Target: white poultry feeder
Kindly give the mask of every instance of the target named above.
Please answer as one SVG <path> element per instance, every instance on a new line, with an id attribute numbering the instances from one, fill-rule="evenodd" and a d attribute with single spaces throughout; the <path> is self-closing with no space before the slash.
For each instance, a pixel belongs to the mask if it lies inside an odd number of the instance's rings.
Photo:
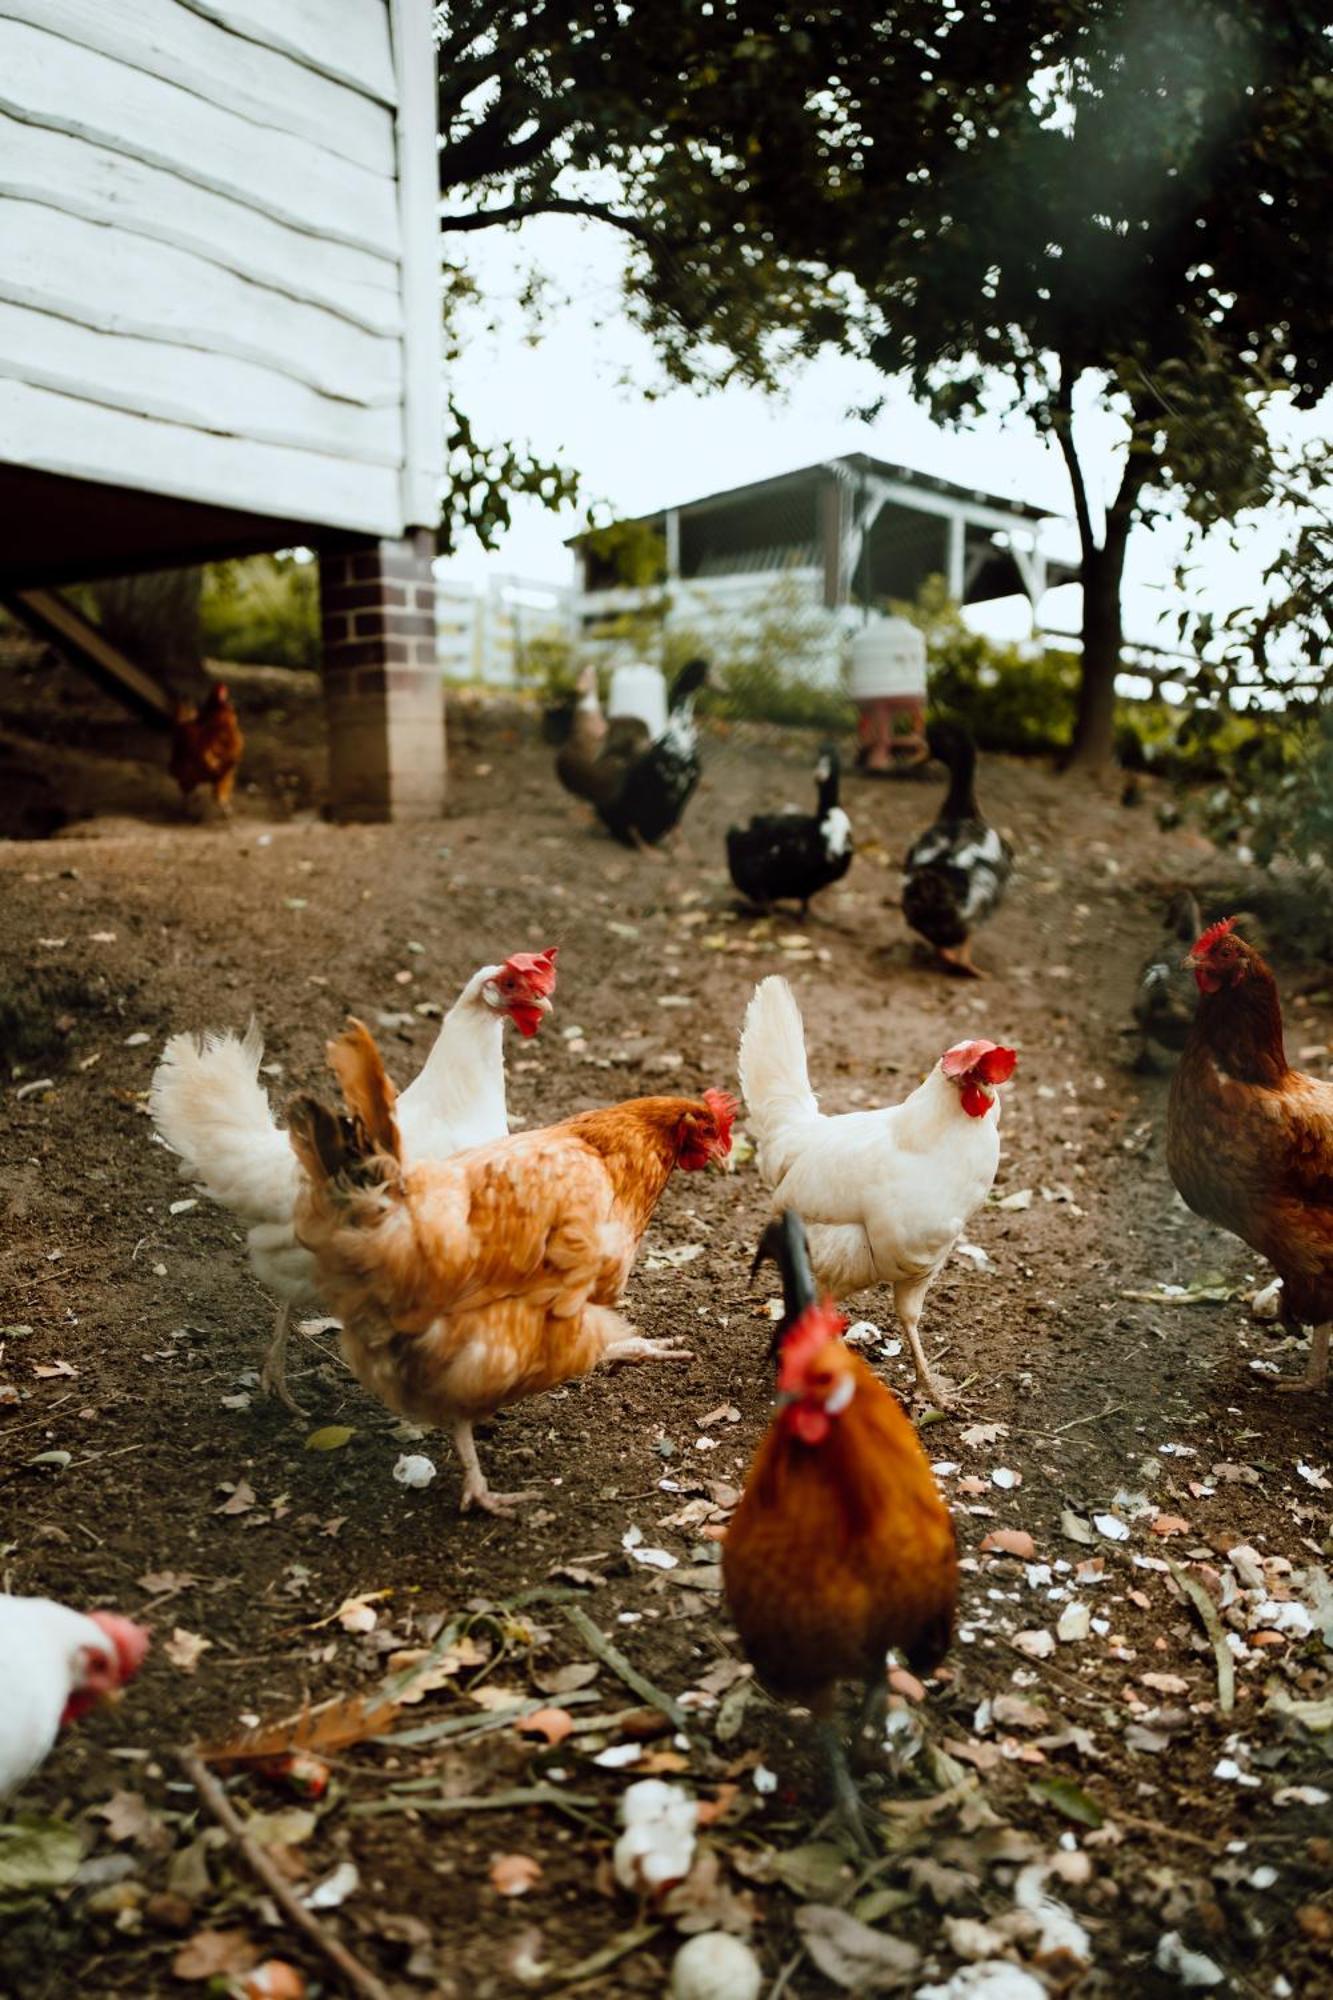
<path id="1" fill-rule="evenodd" d="M 613 671 L 607 710 L 609 718 L 633 717 L 642 721 L 647 727 L 651 737 L 655 739 L 665 730 L 667 717 L 667 689 L 663 673 L 656 667 L 643 661 L 618 665 Z"/>
<path id="2" fill-rule="evenodd" d="M 875 617 L 852 634 L 849 645 L 850 669 L 849 690 L 859 710 L 858 731 L 861 764 L 870 771 L 892 770 L 898 753 L 909 753 L 897 760 L 916 764 L 926 755 L 925 731 L 927 670 L 927 650 L 923 633 L 908 621 L 897 617 Z M 905 717 L 908 729 L 895 735 L 895 720 Z"/>

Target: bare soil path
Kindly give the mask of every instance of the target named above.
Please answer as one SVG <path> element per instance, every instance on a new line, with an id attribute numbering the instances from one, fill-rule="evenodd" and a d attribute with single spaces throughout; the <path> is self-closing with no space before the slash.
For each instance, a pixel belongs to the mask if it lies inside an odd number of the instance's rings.
<path id="1" fill-rule="evenodd" d="M 1012 1955 L 1051 1993 L 1177 1993 L 1183 1953 L 1202 1953 L 1234 1994 L 1333 1992 L 1330 1681 L 1333 1478 L 1329 1400 L 1277 1395 L 1270 1368 L 1300 1359 L 1238 1296 L 1267 1273 L 1176 1202 L 1161 1157 L 1166 1081 L 1129 1072 L 1121 1029 L 1164 886 L 1219 881 L 1219 861 L 1196 836 L 1028 767 L 988 763 L 981 798 L 1021 857 L 1007 905 L 978 946 L 985 984 L 944 981 L 916 958 L 895 906 L 899 854 L 935 808 L 933 785 L 847 783 L 859 858 L 807 928 L 737 915 L 721 858 L 726 823 L 807 795 L 811 744 L 760 730 L 710 738 L 706 782 L 665 865 L 617 850 L 560 791 L 529 723 L 472 708 L 454 720 L 449 818 L 417 829 L 339 829 L 290 813 L 293 783 L 246 798 L 233 826 L 176 824 L 170 804 L 0 854 L 0 1025 L 21 1068 L 0 1126 L 0 1544 L 6 1588 L 116 1606 L 154 1627 L 155 1653 L 125 1702 L 69 1736 L 20 1805 L 74 1822 L 86 1843 L 80 1876 L 0 1918 L 0 1988 L 20 1996 L 177 1994 L 260 1956 L 293 1961 L 320 1993 L 338 1986 L 213 1836 L 173 1749 L 379 1683 L 391 1655 L 471 1622 L 446 1678 L 405 1719 L 430 1740 L 348 1747 L 314 1806 L 251 1774 L 232 1793 L 301 1891 L 352 1861 L 359 1885 L 322 1918 L 395 1995 L 662 1994 L 681 1925 L 747 1933 L 771 1988 L 795 1997 L 947 1984 L 967 1960 Z M 304 1426 L 259 1394 L 255 1373 L 270 1319 L 228 1218 L 190 1197 L 145 1118 L 143 1096 L 164 1037 L 175 1028 L 262 1023 L 274 1095 L 323 1079 L 322 1044 L 350 1010 L 378 1025 L 392 1068 L 405 1080 L 436 1032 L 421 1003 L 447 1003 L 478 962 L 559 942 L 558 1010 L 537 1042 L 508 1044 L 511 1111 L 529 1124 L 644 1090 L 733 1085 L 736 1028 L 756 977 L 784 970 L 804 1006 L 815 1082 L 830 1109 L 897 1099 L 949 1043 L 976 1033 L 1019 1046 L 996 1194 L 926 1304 L 926 1346 L 965 1388 L 959 1413 L 926 1432 L 966 1557 L 964 1617 L 947 1681 L 900 1709 L 879 1866 L 861 1877 L 816 1835 L 822 1809 L 805 1724 L 748 1690 L 716 1591 L 716 1535 L 770 1409 L 765 1286 L 746 1276 L 766 1204 L 752 1164 L 669 1187 L 630 1288 L 632 1315 L 648 1334 L 689 1339 L 692 1366 L 599 1376 L 508 1412 L 480 1442 L 494 1484 L 544 1490 L 515 1522 L 457 1517 L 458 1468 L 443 1440 L 408 1446 L 344 1371 L 327 1337 L 302 1340 L 295 1365 Z M 639 1910 L 608 1870 L 618 1797 L 647 1769 L 691 1787 L 709 1811 L 696 1870 L 673 1910 Z M 919 1953 L 909 1969 L 841 1963 L 806 1910 L 839 1904 Z M 687 1703 L 688 1737 L 652 1721 L 572 1619 L 561 1590 L 656 1688 Z M 1286 959 L 1291 1046 L 1327 1070 L 1333 995 Z M 1219 1599 L 1237 1684 L 1234 1714 L 1219 1714 L 1218 1659 L 1170 1564 Z M 422 1493 L 392 1480 L 403 1449 L 430 1451 L 442 1476 Z M 541 1864 L 527 1894 L 499 1893 L 494 1858 L 521 1854 Z M 550 1740 L 516 1729 L 504 1695 L 559 1711 Z M 1204 1280 L 1231 1297 L 1180 1306 L 1149 1295 Z M 911 1371 L 881 1342 L 871 1357 L 905 1394 Z M 676 1566 L 647 1566 L 624 1543 L 632 1529 Z M 1031 1536 L 1030 1555 L 982 1545 L 1004 1529 Z M 887 1294 L 854 1307 L 892 1336 Z M 353 1433 L 333 1451 L 306 1448 L 324 1426 Z"/>

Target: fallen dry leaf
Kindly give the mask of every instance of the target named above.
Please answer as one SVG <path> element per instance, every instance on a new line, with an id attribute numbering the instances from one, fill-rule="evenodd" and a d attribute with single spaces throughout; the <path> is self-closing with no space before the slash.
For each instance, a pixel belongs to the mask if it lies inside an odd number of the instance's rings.
<path id="1" fill-rule="evenodd" d="M 170 1837 L 162 1823 L 152 1812 L 142 1794 L 118 1789 L 103 1805 L 94 1809 L 94 1816 L 104 1820 L 111 1840 L 116 1843 L 131 1841 L 143 1848 L 161 1848 L 171 1845 Z"/>
<path id="2" fill-rule="evenodd" d="M 203 1653 L 212 1647 L 213 1641 L 178 1626 L 173 1631 L 172 1638 L 163 1645 L 162 1650 L 170 1661 L 181 1671 L 187 1674 L 193 1674 Z"/>
<path id="3" fill-rule="evenodd" d="M 543 1872 L 540 1862 L 520 1852 L 495 1856 L 488 1875 L 493 1887 L 501 1895 L 511 1897 L 527 1894 L 540 1880 Z"/>
<path id="4" fill-rule="evenodd" d="M 219 1489 L 228 1495 L 227 1499 L 213 1511 L 217 1515 L 231 1516 L 243 1514 L 255 1506 L 256 1502 L 255 1492 L 248 1482 L 243 1479 L 236 1482 L 223 1482 Z"/>
<path id="5" fill-rule="evenodd" d="M 247 1973 L 259 1959 L 259 1950 L 242 1930 L 222 1931 L 206 1928 L 197 1933 L 180 1948 L 172 1962 L 172 1972 L 176 1978 L 188 1981 L 201 1981 L 223 1976 Z"/>
<path id="6" fill-rule="evenodd" d="M 1190 1523 L 1181 1517 L 1165 1514 L 1158 1514 L 1151 1523 L 1151 1532 L 1160 1536 L 1173 1536 L 1191 1532 Z"/>

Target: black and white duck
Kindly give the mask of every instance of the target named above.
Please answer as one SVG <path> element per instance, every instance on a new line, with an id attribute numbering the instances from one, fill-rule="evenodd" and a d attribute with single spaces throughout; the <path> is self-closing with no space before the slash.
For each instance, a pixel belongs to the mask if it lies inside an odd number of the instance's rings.
<path id="1" fill-rule="evenodd" d="M 793 809 L 755 816 L 745 828 L 732 826 L 725 835 L 731 880 L 745 899 L 766 909 L 781 901 L 797 901 L 803 921 L 811 898 L 847 874 L 854 852 L 850 819 L 839 802 L 840 760 L 835 746 L 824 745 L 816 767 L 817 805 L 814 814 Z"/>
<path id="2" fill-rule="evenodd" d="M 971 960 L 972 933 L 992 916 L 1001 901 L 1013 867 L 1013 849 L 980 813 L 975 796 L 976 748 L 968 731 L 959 724 L 943 721 L 932 724 L 926 733 L 930 751 L 949 770 L 949 789 L 935 821 L 911 846 L 905 861 L 902 906 L 905 921 L 934 947 L 942 963 L 951 971 L 969 977 L 984 977 Z"/>

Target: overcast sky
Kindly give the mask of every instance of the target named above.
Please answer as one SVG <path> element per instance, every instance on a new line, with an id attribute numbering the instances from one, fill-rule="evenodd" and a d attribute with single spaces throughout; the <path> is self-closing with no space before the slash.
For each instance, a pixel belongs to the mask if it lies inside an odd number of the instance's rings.
<path id="1" fill-rule="evenodd" d="M 489 557 L 473 543 L 449 563 L 449 572 L 475 580 L 499 572 L 529 581 L 568 582 L 573 568 L 563 540 L 581 527 L 587 502 L 607 500 L 618 513 L 637 514 L 855 450 L 1069 515 L 1071 494 L 1060 455 L 1020 421 L 989 419 L 965 432 L 941 431 L 897 388 L 872 425 L 847 416 L 883 388 L 872 370 L 830 355 L 803 370 L 780 400 L 742 387 L 704 396 L 666 388 L 649 343 L 626 320 L 619 298 L 620 249 L 608 230 L 551 217 L 516 232 L 496 230 L 473 238 L 468 250 L 494 326 L 474 314 L 462 359 L 450 367 L 450 387 L 481 437 L 515 438 L 578 466 L 585 480 L 581 505 L 557 515 L 524 503 L 500 549 Z M 1174 568 L 1185 539 L 1177 523 L 1134 531 L 1127 567 L 1125 608 L 1127 637 L 1174 644 Z M 1246 537 L 1250 547 L 1239 557 L 1221 543 L 1200 558 L 1200 595 L 1217 611 L 1252 598 L 1279 536 L 1271 523 Z M 1121 428 L 1093 412 L 1082 416 L 1080 441 L 1095 493 L 1110 494 L 1118 477 L 1114 445 Z M 524 276 L 534 257 L 558 277 L 569 300 L 547 315 L 535 342 L 519 299 Z M 1029 630 L 1025 605 L 1013 600 L 978 609 L 973 621 L 998 636 L 1021 636 Z M 1042 618 L 1048 628 L 1078 629 L 1079 592 L 1071 587 L 1047 595 Z M 1052 524 L 1044 538 L 1051 553 L 1077 558 L 1077 539 L 1069 522 Z M 1312 436 L 1324 425 L 1303 417 L 1288 427 Z"/>

